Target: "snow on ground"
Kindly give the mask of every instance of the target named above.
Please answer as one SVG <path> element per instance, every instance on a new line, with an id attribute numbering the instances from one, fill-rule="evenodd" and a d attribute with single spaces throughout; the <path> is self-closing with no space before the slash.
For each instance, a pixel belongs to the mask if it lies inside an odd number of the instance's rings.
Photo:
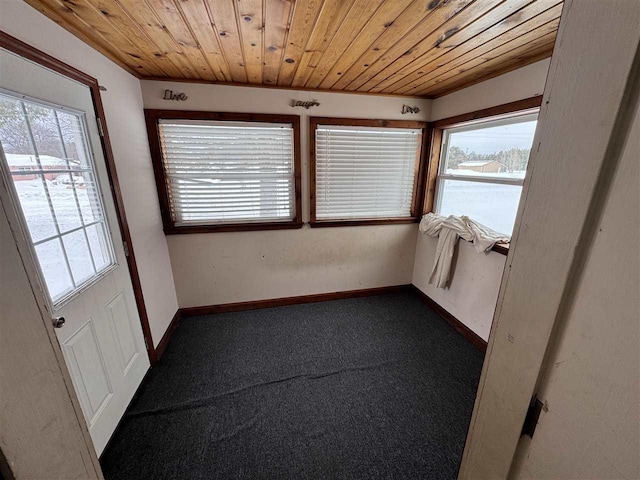
<path id="1" fill-rule="evenodd" d="M 512 233 L 521 193 L 522 187 L 518 186 L 451 180 L 445 180 L 446 185 L 438 207 L 438 213 L 445 216 L 452 215 L 465 215 L 498 232 L 508 235 Z"/>

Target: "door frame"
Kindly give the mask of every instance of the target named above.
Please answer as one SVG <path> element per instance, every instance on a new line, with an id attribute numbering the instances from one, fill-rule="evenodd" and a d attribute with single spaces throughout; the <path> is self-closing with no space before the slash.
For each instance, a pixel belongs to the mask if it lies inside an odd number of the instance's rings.
<path id="1" fill-rule="evenodd" d="M 100 86 L 97 79 L 35 48 L 0 30 L 0 47 L 5 49 L 55 72 L 89 87 L 100 130 L 101 147 L 104 155 L 110 188 L 114 202 L 120 231 L 125 247 L 125 252 L 136 304 L 139 315 L 150 364 L 153 366 L 157 360 L 157 353 L 153 342 L 133 246 L 127 219 L 109 136 L 106 119 L 100 93 Z"/>
<path id="2" fill-rule="evenodd" d="M 522 433 L 525 420 L 537 400 L 543 404 L 540 416 L 530 415 L 531 423 L 544 422 L 546 412 L 556 408 L 553 404 L 547 405 L 543 387 L 556 364 L 552 363 L 584 273 L 584 267 L 593 247 L 615 173 L 633 124 L 634 110 L 640 95 L 640 33 L 636 26 L 640 8 L 636 0 L 621 1 L 614 10 L 607 3 L 565 0 L 545 88 L 539 120 L 503 277 L 458 478 L 462 480 L 519 478 L 534 433 Z M 606 75 L 585 75 L 585 72 L 606 72 Z M 597 23 L 598 29 L 585 28 Z"/>

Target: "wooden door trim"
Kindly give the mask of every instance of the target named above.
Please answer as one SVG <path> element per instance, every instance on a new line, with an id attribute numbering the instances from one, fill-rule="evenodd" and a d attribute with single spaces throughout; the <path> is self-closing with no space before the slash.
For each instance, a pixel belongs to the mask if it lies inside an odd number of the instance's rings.
<path id="1" fill-rule="evenodd" d="M 125 210 L 108 131 L 106 119 L 100 93 L 100 88 L 97 79 L 35 48 L 0 30 L 0 47 L 89 87 L 96 115 L 100 121 L 102 130 L 101 141 L 110 186 L 115 205 L 119 228 L 123 239 L 127 246 L 128 253 L 126 257 L 135 299 L 151 366 L 156 363 L 157 357 L 153 342 L 146 308 L 143 296 L 140 279 Z"/>

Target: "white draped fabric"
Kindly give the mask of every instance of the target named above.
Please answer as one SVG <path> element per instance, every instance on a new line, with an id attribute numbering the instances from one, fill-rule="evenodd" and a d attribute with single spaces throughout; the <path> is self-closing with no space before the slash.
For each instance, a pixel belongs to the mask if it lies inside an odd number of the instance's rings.
<path id="1" fill-rule="evenodd" d="M 450 270 L 456 244 L 459 238 L 472 242 L 477 253 L 487 252 L 497 243 L 506 243 L 510 241 L 510 237 L 492 230 L 465 216 L 452 216 L 444 217 L 434 213 L 430 213 L 423 216 L 419 228 L 422 233 L 430 236 L 439 238 L 432 270 L 429 282 L 434 284 L 439 288 L 444 288 L 450 280 Z"/>

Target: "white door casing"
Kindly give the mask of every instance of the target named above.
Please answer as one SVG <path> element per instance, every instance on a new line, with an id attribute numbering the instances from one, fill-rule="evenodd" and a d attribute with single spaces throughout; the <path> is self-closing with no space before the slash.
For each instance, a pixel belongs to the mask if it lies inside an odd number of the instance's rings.
<path id="1" fill-rule="evenodd" d="M 86 136 L 93 159 L 93 166 L 101 194 L 103 207 L 113 246 L 113 265 L 94 277 L 93 281 L 81 287 L 79 291 L 57 304 L 50 299 L 42 274 L 29 277 L 36 290 L 41 294 L 52 317 L 65 317 L 66 323 L 64 327 L 55 330 L 92 438 L 97 454 L 102 452 L 146 372 L 149 364 L 122 240 L 118 227 L 116 210 L 112 196 L 90 89 L 86 86 L 6 51 L 0 50 L 1 89 L 11 96 L 23 95 L 37 103 L 50 104 L 70 109 L 75 113 L 83 112 Z M 19 243 L 24 242 L 31 253 L 29 260 L 37 267 L 29 270 L 39 272 L 38 263 L 6 160 L 2 154 L 3 192 L 14 208 L 9 216 L 14 235 Z"/>

